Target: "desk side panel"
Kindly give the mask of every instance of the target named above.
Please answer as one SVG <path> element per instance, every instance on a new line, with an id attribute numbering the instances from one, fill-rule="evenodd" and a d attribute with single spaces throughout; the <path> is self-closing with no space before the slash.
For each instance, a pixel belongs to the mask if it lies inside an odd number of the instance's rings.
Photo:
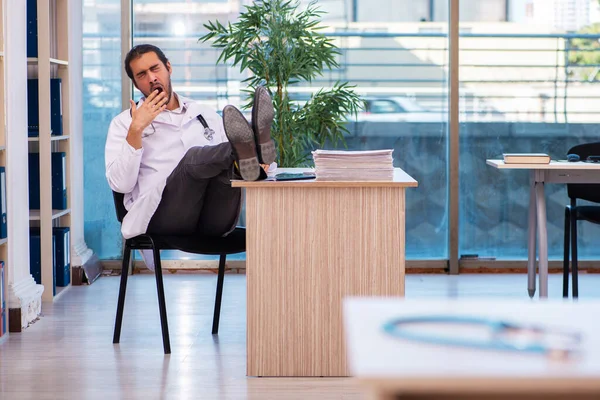
<path id="1" fill-rule="evenodd" d="M 405 188 L 247 188 L 247 238 L 248 376 L 344 376 L 348 375 L 342 329 L 342 299 L 346 296 L 404 296 L 405 235 Z"/>

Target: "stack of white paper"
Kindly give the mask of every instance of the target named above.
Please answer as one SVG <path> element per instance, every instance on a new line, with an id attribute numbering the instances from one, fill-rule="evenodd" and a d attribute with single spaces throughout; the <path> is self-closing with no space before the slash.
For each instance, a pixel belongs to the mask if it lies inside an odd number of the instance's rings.
<path id="1" fill-rule="evenodd" d="M 359 151 L 345 151 L 317 150 L 312 152 L 315 165 L 315 172 L 318 180 L 393 180 L 393 164 L 392 149 L 385 150 Z"/>

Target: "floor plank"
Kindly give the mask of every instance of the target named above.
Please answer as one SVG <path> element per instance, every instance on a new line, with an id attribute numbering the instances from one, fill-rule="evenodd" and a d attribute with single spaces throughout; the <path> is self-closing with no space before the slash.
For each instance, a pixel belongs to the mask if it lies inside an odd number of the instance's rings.
<path id="1" fill-rule="evenodd" d="M 42 317 L 22 333 L 12 334 L 0 347 L 0 398 L 12 399 L 192 399 L 320 399 L 351 400 L 363 398 L 351 379 L 246 378 L 245 373 L 245 322 L 245 275 L 226 274 L 219 336 L 212 337 L 211 330 L 216 278 L 213 274 L 167 274 L 164 279 L 166 292 L 172 351 L 170 356 L 163 356 L 155 283 L 153 275 L 134 275 L 129 281 L 120 346 L 111 344 L 119 281 L 119 277 L 103 277 L 90 286 L 72 287 L 54 304 L 44 304 Z M 500 275 L 474 274 L 457 276 L 437 275 L 406 275 L 406 297 L 518 297 L 526 299 L 526 275 Z M 580 278 L 580 298 L 600 297 L 600 275 L 582 274 Z M 550 275 L 549 297 L 559 298 L 561 294 L 561 275 Z"/>

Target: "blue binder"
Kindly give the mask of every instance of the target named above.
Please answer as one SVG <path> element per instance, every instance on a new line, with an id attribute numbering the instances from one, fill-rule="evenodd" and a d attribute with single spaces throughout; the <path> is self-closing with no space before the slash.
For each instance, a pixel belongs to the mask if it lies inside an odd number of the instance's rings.
<path id="1" fill-rule="evenodd" d="M 28 123 L 28 137 L 39 137 L 39 94 L 38 79 L 28 79 L 27 83 Z M 37 38 L 36 41 L 37 44 Z"/>
<path id="2" fill-rule="evenodd" d="M 66 154 L 63 152 L 53 152 L 51 156 L 52 202 L 52 208 L 56 210 L 63 210 L 67 208 Z M 29 210 L 40 210 L 40 188 L 39 153 L 29 153 Z"/>
<path id="3" fill-rule="evenodd" d="M 30 228 L 30 272 L 37 284 L 42 284 L 41 267 L 41 249 L 40 228 L 32 227 L 34 228 Z M 52 247 L 53 251 L 52 255 L 53 273 L 53 295 L 56 295 L 56 259 L 54 250 L 55 248 L 55 238 L 53 234 L 52 241 Z"/>
<path id="4" fill-rule="evenodd" d="M 38 57 L 38 41 L 37 18 L 37 0 L 27 0 L 27 57 Z"/>
<path id="5" fill-rule="evenodd" d="M 29 210 L 40 210 L 40 182 L 39 159 L 39 153 L 29 153 L 29 162 L 28 166 L 29 170 Z"/>
<path id="6" fill-rule="evenodd" d="M 66 152 L 53 152 L 51 156 L 52 180 L 52 209 L 63 210 L 67 208 L 67 187 L 66 174 L 67 170 L 66 163 Z"/>
<path id="7" fill-rule="evenodd" d="M 5 277 L 4 268 L 4 261 L 0 261 L 0 336 L 6 335 L 7 329 L 7 314 L 6 301 L 4 289 L 5 282 L 4 281 Z"/>
<path id="8" fill-rule="evenodd" d="M 52 78 L 50 81 L 50 91 L 51 101 L 50 105 L 51 115 L 51 128 L 53 136 L 61 136 L 63 133 L 62 104 L 62 83 L 61 79 L 57 78 Z"/>
<path id="9" fill-rule="evenodd" d="M 50 107 L 51 117 L 50 121 L 51 135 L 55 136 L 59 136 L 63 134 L 62 107 L 62 80 L 59 78 L 51 78 L 50 83 Z M 39 83 L 38 79 L 28 79 L 28 137 L 39 137 Z"/>
<path id="10" fill-rule="evenodd" d="M 68 286 L 70 282 L 70 227 L 54 227 L 53 230 L 54 241 L 55 247 L 54 252 L 56 256 L 55 270 L 56 280 L 56 286 L 62 287 L 64 286 Z"/>
<path id="11" fill-rule="evenodd" d="M 6 192 L 6 178 L 5 167 L 0 167 L 0 210 L 1 214 L 0 215 L 0 238 L 7 238 L 7 215 Z"/>

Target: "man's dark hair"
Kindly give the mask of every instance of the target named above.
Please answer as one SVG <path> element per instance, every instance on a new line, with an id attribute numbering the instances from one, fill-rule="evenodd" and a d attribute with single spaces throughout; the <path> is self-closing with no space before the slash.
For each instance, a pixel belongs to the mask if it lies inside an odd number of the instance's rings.
<path id="1" fill-rule="evenodd" d="M 130 64 L 134 60 L 149 52 L 154 52 L 160 60 L 166 67 L 168 60 L 162 51 L 157 47 L 153 45 L 149 44 L 141 44 L 135 46 L 130 50 L 126 56 L 124 61 L 126 73 L 131 80 L 135 82 Z"/>

